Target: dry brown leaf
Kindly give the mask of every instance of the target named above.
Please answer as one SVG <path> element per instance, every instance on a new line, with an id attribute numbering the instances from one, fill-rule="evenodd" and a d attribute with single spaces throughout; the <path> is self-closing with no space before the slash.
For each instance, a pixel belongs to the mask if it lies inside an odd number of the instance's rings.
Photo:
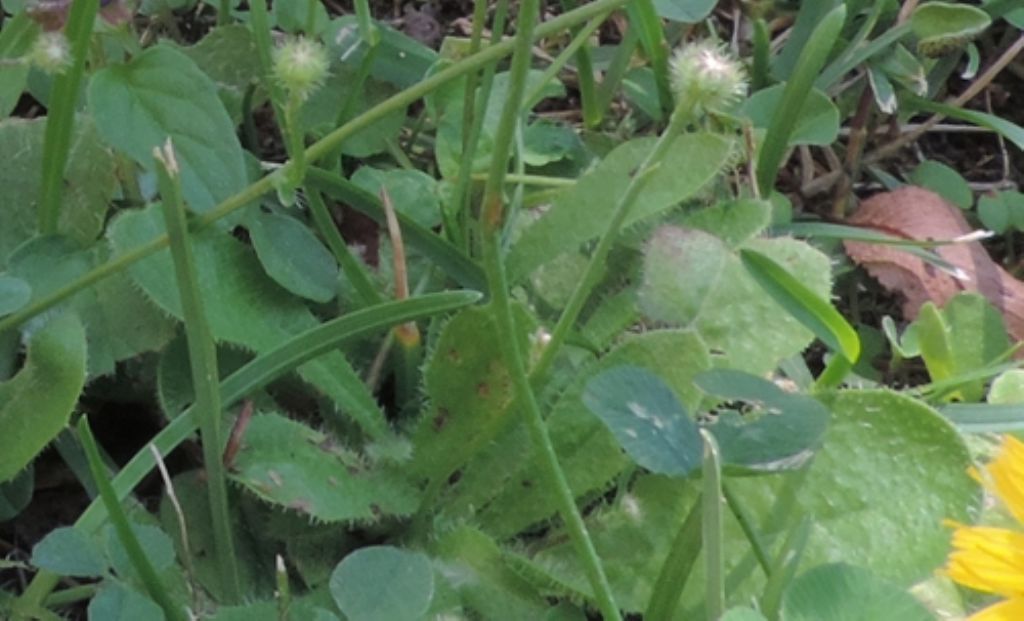
<path id="1" fill-rule="evenodd" d="M 1003 314 L 1007 330 L 1015 340 L 1024 339 L 1024 282 L 1014 278 L 993 261 L 979 241 L 939 246 L 936 251 L 944 260 L 961 269 L 966 276 L 963 281 L 894 246 L 848 241 L 843 243 L 849 256 L 858 264 L 862 266 L 887 289 L 901 294 L 904 298 L 903 312 L 908 319 L 914 319 L 924 302 L 931 301 L 940 307 L 962 290 L 981 293 Z M 869 228 L 902 238 L 926 241 L 950 240 L 973 232 L 960 210 L 929 190 L 913 186 L 907 186 L 888 192 L 877 194 L 866 200 L 848 220 L 848 224 Z"/>

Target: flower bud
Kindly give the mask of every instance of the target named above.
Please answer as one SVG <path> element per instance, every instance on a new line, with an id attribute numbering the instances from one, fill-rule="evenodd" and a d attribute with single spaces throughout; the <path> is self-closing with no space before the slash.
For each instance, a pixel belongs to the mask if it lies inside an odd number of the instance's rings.
<path id="1" fill-rule="evenodd" d="M 288 40 L 274 52 L 273 74 L 284 89 L 301 100 L 305 100 L 322 85 L 328 74 L 329 62 L 325 48 L 318 42 L 301 37 Z"/>
<path id="2" fill-rule="evenodd" d="M 61 31 L 42 32 L 37 38 L 27 57 L 28 62 L 33 66 L 47 73 L 54 74 L 63 73 L 71 64 L 72 57 L 67 39 Z"/>
<path id="3" fill-rule="evenodd" d="M 704 41 L 684 46 L 677 51 L 672 61 L 672 74 L 674 90 L 680 109 L 695 117 L 709 111 L 725 109 L 737 101 L 746 91 L 747 85 L 745 72 L 741 64 L 723 48 L 709 41 Z"/>

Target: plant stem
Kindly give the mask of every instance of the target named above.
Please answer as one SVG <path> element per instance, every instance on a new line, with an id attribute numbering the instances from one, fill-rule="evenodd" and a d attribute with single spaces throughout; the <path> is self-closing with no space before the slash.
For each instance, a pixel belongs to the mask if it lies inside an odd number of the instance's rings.
<path id="1" fill-rule="evenodd" d="M 123 546 L 132 565 L 138 574 L 148 595 L 162 608 L 166 618 L 172 621 L 185 621 L 186 617 L 172 599 L 138 540 L 118 499 L 110 482 L 109 475 L 104 467 L 87 419 L 84 416 L 78 426 L 79 436 L 102 500 L 118 538 Z"/>
<path id="2" fill-rule="evenodd" d="M 38 215 L 38 231 L 44 235 L 57 233 L 64 183 L 63 179 L 71 144 L 71 136 L 74 126 L 74 115 L 77 105 L 94 22 L 99 6 L 99 0 L 76 0 L 71 6 L 65 31 L 71 46 L 72 64 L 65 73 L 54 78 L 46 122 L 42 160 L 41 192 Z"/>
<path id="3" fill-rule="evenodd" d="M 510 373 L 517 401 L 523 410 L 532 443 L 540 455 L 542 469 L 551 491 L 556 497 L 560 514 L 565 523 L 604 618 L 608 621 L 621 619 L 610 586 L 558 459 L 542 416 L 527 373 L 518 338 L 519 331 L 513 318 L 502 252 L 502 238 L 504 219 L 504 204 L 502 191 L 514 133 L 522 112 L 521 108 L 530 61 L 534 27 L 539 11 L 539 0 L 522 0 L 520 6 L 506 102 L 495 134 L 493 154 L 481 205 L 481 225 L 484 267 L 487 278 L 499 346 Z"/>
<path id="4" fill-rule="evenodd" d="M 383 298 L 377 290 L 362 264 L 355 257 L 339 233 L 319 191 L 308 187 L 305 193 L 308 199 L 310 212 L 316 226 L 341 267 L 345 275 L 352 284 L 360 298 L 358 306 L 363 307 L 382 302 Z"/>
<path id="5" fill-rule="evenodd" d="M 196 402 L 198 407 L 204 462 L 207 478 L 215 550 L 221 582 L 228 604 L 241 600 L 241 587 L 231 524 L 226 478 L 221 458 L 223 447 L 221 424 L 222 413 L 216 347 L 204 310 L 188 237 L 184 203 L 181 194 L 180 176 L 170 139 L 163 149 L 154 149 L 162 206 L 182 308 Z"/>
<path id="6" fill-rule="evenodd" d="M 677 106 L 670 119 L 668 126 L 631 179 L 627 188 L 616 205 L 605 231 L 600 238 L 592 254 L 584 272 L 551 333 L 551 339 L 532 371 L 534 377 L 540 379 L 545 376 L 560 348 L 567 338 L 604 267 L 604 263 L 612 247 L 621 227 L 652 173 L 668 151 L 675 139 L 690 118 L 682 106 Z"/>
<path id="7" fill-rule="evenodd" d="M 644 615 L 645 621 L 667 621 L 671 620 L 683 591 L 687 579 L 698 557 L 702 539 L 702 512 L 703 508 L 702 497 L 698 495 L 686 518 L 680 527 L 673 541 L 660 570 Z"/>
<path id="8" fill-rule="evenodd" d="M 721 505 L 722 501 L 721 471 L 718 447 L 713 435 L 705 429 L 700 430 L 704 443 L 704 454 L 702 472 L 702 540 L 705 563 L 706 587 L 705 604 L 706 616 L 709 621 L 716 621 L 725 613 L 724 560 Z"/>

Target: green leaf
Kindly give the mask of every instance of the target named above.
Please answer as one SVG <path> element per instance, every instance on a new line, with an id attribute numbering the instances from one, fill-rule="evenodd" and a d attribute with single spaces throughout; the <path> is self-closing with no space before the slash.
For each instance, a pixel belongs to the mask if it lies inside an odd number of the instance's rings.
<path id="1" fill-rule="evenodd" d="M 25 365 L 14 378 L 0 384 L 0 438 L 4 438 L 4 448 L 0 453 L 0 482 L 12 479 L 66 426 L 85 382 L 86 370 L 86 346 L 85 331 L 77 317 L 69 313 L 53 319 L 30 337 Z"/>
<path id="2" fill-rule="evenodd" d="M 991 18 L 982 10 L 976 7 L 964 4 L 933 1 L 918 6 L 911 15 L 910 22 L 912 30 L 918 40 L 918 51 L 930 57 L 939 56 L 950 53 L 964 47 L 967 43 L 981 34 L 991 23 Z"/>
<path id="3" fill-rule="evenodd" d="M 729 486 L 751 516 L 758 516 L 753 525 L 767 544 L 778 545 L 794 523 L 807 516 L 814 520 L 801 565 L 806 568 L 838 560 L 877 569 L 879 576 L 905 588 L 931 575 L 948 553 L 949 533 L 941 521 L 970 519 L 980 500 L 979 488 L 966 471 L 972 460 L 958 432 L 930 407 L 903 395 L 887 391 L 845 391 L 829 397 L 825 405 L 832 411 L 831 423 L 816 457 L 804 471 L 760 477 L 732 478 Z M 610 507 L 593 516 L 588 525 L 598 553 L 603 560 L 618 603 L 627 611 L 643 610 L 676 531 L 699 491 L 697 482 L 656 476 L 641 477 Z M 724 520 L 726 574 L 732 573 L 727 604 L 740 606 L 761 592 L 765 582 L 751 553 L 749 541 L 734 520 Z M 569 541 L 551 540 L 533 559 L 556 580 L 579 592 L 589 593 L 588 583 Z M 694 575 L 688 581 L 678 619 L 700 618 L 693 609 L 703 601 L 703 575 Z M 790 477 L 804 477 L 798 493 L 782 496 Z"/>
<path id="4" fill-rule="evenodd" d="M 374 78 L 388 82 L 399 88 L 407 88 L 423 80 L 429 70 L 438 59 L 438 54 L 421 43 L 381 23 L 376 24 L 381 36 L 371 64 L 371 74 Z M 346 65 L 353 68 L 359 66 L 367 53 L 367 46 L 361 42 L 356 16 L 350 14 L 332 20 L 323 37 L 333 57 L 345 59 Z"/>
<path id="5" fill-rule="evenodd" d="M 165 617 L 164 612 L 154 601 L 123 584 L 117 581 L 108 581 L 88 604 L 88 621 L 137 621 L 141 619 L 156 621 L 163 621 Z"/>
<path id="6" fill-rule="evenodd" d="M 762 614 L 750 608 L 733 608 L 725 612 L 727 613 L 721 617 L 720 621 L 767 621 Z"/>
<path id="7" fill-rule="evenodd" d="M 344 102 L 349 95 L 352 86 L 356 81 L 356 69 L 345 66 L 333 65 L 331 74 L 322 86 L 302 104 L 301 119 L 303 124 L 312 134 L 323 135 L 337 127 L 339 102 Z M 389 112 L 370 125 L 346 138 L 340 148 L 341 153 L 357 158 L 363 158 L 386 151 L 388 140 L 396 139 L 406 118 L 406 111 L 401 108 Z M 341 120 L 345 122 L 380 103 L 394 94 L 395 90 L 391 85 L 368 78 L 360 90 L 355 94 L 350 116 Z"/>
<path id="8" fill-rule="evenodd" d="M 621 366 L 604 371 L 589 380 L 583 394 L 583 402 L 612 432 L 620 444 L 637 464 L 655 473 L 677 476 L 687 476 L 701 464 L 702 444 L 697 426 L 669 388 L 655 375 L 639 367 Z"/>
<path id="9" fill-rule="evenodd" d="M 839 110 L 827 95 L 816 88 L 812 88 L 803 104 L 796 124 L 789 138 L 788 145 L 828 145 L 834 142 L 838 136 L 840 121 Z M 755 128 L 768 128 L 782 101 L 785 84 L 779 84 L 761 90 L 750 96 L 741 106 L 741 113 L 749 117 Z"/>
<path id="10" fill-rule="evenodd" d="M 114 372 L 114 363 L 164 346 L 174 334 L 175 325 L 140 293 L 125 273 L 119 272 L 76 294 L 57 308 L 72 310 L 78 315 L 85 327 L 89 350 L 87 371 L 90 378 Z M 35 238 L 21 246 L 10 258 L 10 272 L 30 284 L 34 301 L 64 287 L 107 259 L 106 245 L 96 244 L 84 251 L 71 240 L 61 237 L 48 236 Z"/>
<path id="11" fill-rule="evenodd" d="M 577 250 L 579 246 L 601 234 L 607 221 L 628 184 L 632 173 L 648 154 L 653 143 L 653 137 L 630 141 L 616 148 L 573 186 L 558 196 L 550 210 L 525 230 L 510 252 L 508 264 L 510 281 L 517 282 L 543 264 L 556 260 L 564 253 Z M 709 133 L 682 134 L 675 140 L 668 153 L 645 187 L 642 201 L 638 201 L 624 223 L 624 228 L 660 213 L 697 193 L 719 173 L 729 160 L 733 149 L 732 141 L 722 136 Z"/>
<path id="12" fill-rule="evenodd" d="M 1024 410 L 1017 404 L 1004 404 L 950 403 L 941 407 L 940 412 L 953 424 L 962 431 L 966 433 L 1006 433 L 1024 430 Z"/>
<path id="13" fill-rule="evenodd" d="M 223 231 L 208 228 L 191 236 L 198 280 L 209 294 L 203 301 L 214 339 L 244 346 L 258 353 L 269 351 L 296 334 L 316 326 L 318 322 L 301 301 L 287 293 L 266 276 L 251 250 Z M 392 435 L 373 396 L 340 352 L 331 352 L 298 368 L 300 376 L 332 399 L 375 440 L 387 439 Z M 132 265 L 129 271 L 132 278 L 158 306 L 176 317 L 182 317 L 169 251 L 164 250 Z M 144 210 L 125 211 L 109 226 L 108 235 L 117 253 L 125 252 L 147 243 L 163 233 L 164 227 L 159 209 L 152 206 Z"/>
<path id="14" fill-rule="evenodd" d="M 332 255 L 306 225 L 288 215 L 253 210 L 245 221 L 254 249 L 266 273 L 278 284 L 295 295 L 325 304 L 335 297 L 337 289 L 338 267 Z"/>
<path id="15" fill-rule="evenodd" d="M 461 527 L 445 534 L 432 546 L 432 554 L 452 570 L 448 574 L 465 607 L 475 610 L 482 618 L 494 621 L 518 621 L 524 619 L 541 619 L 550 606 L 531 585 L 505 562 L 505 553 L 494 540 L 481 532 L 467 527 Z"/>
<path id="16" fill-rule="evenodd" d="M 669 20 L 692 24 L 700 22 L 708 16 L 716 4 L 716 0 L 654 0 L 654 6 L 659 16 Z"/>
<path id="17" fill-rule="evenodd" d="M 145 552 L 147 558 L 157 572 L 161 572 L 173 566 L 175 559 L 174 545 L 170 537 L 158 527 L 153 525 L 130 522 L 131 529 Z M 143 581 L 128 554 L 113 525 L 108 524 L 104 534 L 105 548 L 107 557 L 111 565 L 121 579 L 132 580 L 140 584 Z"/>
<path id="18" fill-rule="evenodd" d="M 739 252 L 744 265 L 758 283 L 791 315 L 799 321 L 834 351 L 838 352 L 851 362 L 856 362 L 860 355 L 860 341 L 856 332 L 845 319 L 829 302 L 818 295 L 769 257 L 752 250 L 744 249 Z"/>
<path id="19" fill-rule="evenodd" d="M 1001 314 L 984 298 L 978 294 L 964 292 L 952 298 L 940 312 L 930 301 L 922 306 L 917 320 L 912 324 L 922 356 L 933 381 L 952 380 L 989 367 L 1001 361 L 1009 349 L 1010 345 Z M 984 380 L 977 380 L 966 383 L 959 388 L 960 397 L 966 401 L 978 401 L 984 393 Z"/>
<path id="20" fill-rule="evenodd" d="M 1000 405 L 1007 404 L 1024 403 L 1024 370 L 1020 369 L 1012 369 L 1002 373 L 994 379 L 989 389 L 987 399 L 987 403 Z"/>
<path id="21" fill-rule="evenodd" d="M 226 592 L 215 552 L 216 541 L 210 518 L 209 495 L 205 471 L 193 470 L 172 477 L 173 490 L 181 512 L 180 516 L 165 491 L 160 503 L 159 515 L 164 531 L 171 536 L 178 558 L 189 558 L 195 580 L 221 602 Z M 243 592 L 250 596 L 272 593 L 273 560 L 252 537 L 255 527 L 252 521 L 244 519 L 253 513 L 240 489 L 230 487 L 229 496 L 232 506 L 239 509 L 231 512 L 235 549 L 238 559 L 239 577 Z M 181 537 L 182 518 L 188 539 L 187 551 Z M 109 538 L 108 544 L 117 545 Z"/>
<path id="22" fill-rule="evenodd" d="M 528 125 L 523 133 L 523 161 L 529 166 L 542 166 L 565 159 L 571 159 L 583 150 L 583 144 L 576 132 L 567 125 L 543 119 L 540 119 Z"/>
<path id="23" fill-rule="evenodd" d="M 738 255 L 718 239 L 701 231 L 666 226 L 659 229 L 648 244 L 644 265 L 644 281 L 639 294 L 640 309 L 650 318 L 670 325 L 694 328 L 720 360 L 722 365 L 756 374 L 766 373 L 774 369 L 779 360 L 798 353 L 811 342 L 813 335 L 762 289 L 743 266 Z M 803 242 L 791 239 L 752 239 L 745 247 L 769 256 L 792 273 L 819 297 L 826 298 L 830 293 L 830 268 L 828 258 Z M 765 325 L 773 326 L 771 330 L 764 330 Z"/>
<path id="24" fill-rule="evenodd" d="M 1019 149 L 1024 149 L 1024 127 L 996 115 L 981 112 L 961 107 L 931 101 L 923 98 L 907 95 L 908 99 L 912 102 L 915 108 L 926 111 L 938 113 L 954 118 L 965 120 L 981 127 L 991 129 L 1013 143 Z"/>
<path id="25" fill-rule="evenodd" d="M 75 527 L 60 527 L 51 531 L 33 547 L 31 562 L 33 566 L 64 576 L 75 577 L 100 577 L 107 571 L 108 565 L 101 548 L 96 540 Z"/>
<path id="26" fill-rule="evenodd" d="M 668 385 L 683 407 L 694 410 L 701 399 L 701 394 L 691 381 L 696 374 L 711 367 L 706 346 L 694 332 L 677 330 L 658 330 L 627 338 L 590 368 L 581 369 L 556 403 L 546 421 L 555 451 L 574 495 L 578 497 L 604 490 L 629 463 L 618 442 L 602 421 L 589 411 L 582 399 L 588 380 L 602 371 L 623 365 L 638 367 L 655 374 Z M 557 511 L 557 505 L 545 486 L 538 484 L 545 476 L 539 465 L 538 451 L 523 428 L 519 426 L 497 438 L 492 447 L 464 468 L 455 494 L 444 502 L 443 516 L 455 520 L 468 519 L 473 515 L 484 530 L 500 539 L 512 537 L 526 528 L 553 516 Z"/>
<path id="27" fill-rule="evenodd" d="M 9 314 L 14 312 L 21 308 L 28 303 L 32 295 L 32 290 L 30 285 L 22 279 L 7 275 L 0 274 L 0 316 Z"/>
<path id="28" fill-rule="evenodd" d="M 356 551 L 349 555 L 337 566 L 330 580 L 330 591 L 339 608 L 352 621 L 417 621 L 423 617 L 429 607 L 434 591 L 434 574 L 429 558 L 422 554 L 388 546 L 370 546 Z"/>
<path id="29" fill-rule="evenodd" d="M 169 137 L 173 143 L 181 176 L 183 197 L 194 212 L 203 213 L 248 185 L 242 150 L 234 126 L 218 96 L 215 83 L 200 70 L 188 56 L 168 45 L 155 45 L 123 65 L 109 66 L 93 75 L 88 88 L 89 108 L 104 139 L 114 147 L 126 153 L 146 170 L 154 170 L 153 149 L 164 144 Z"/>
<path id="30" fill-rule="evenodd" d="M 932 160 L 925 160 L 910 175 L 909 180 L 915 184 L 932 190 L 954 205 L 964 210 L 970 209 L 974 200 L 973 193 L 965 179 L 954 169 L 942 163 Z"/>
<path id="31" fill-rule="evenodd" d="M 510 376 L 497 340 L 494 336 L 493 314 L 488 308 L 465 308 L 445 324 L 424 369 L 424 380 L 427 392 L 431 397 L 430 409 L 420 420 L 412 436 L 413 458 L 407 470 L 416 476 L 432 479 L 441 476 L 446 477 L 468 460 L 473 453 L 492 439 L 505 423 L 505 410 L 513 396 Z M 516 306 L 517 324 L 524 336 L 531 333 L 536 322 L 523 308 Z M 522 338 L 521 346 L 528 347 L 527 338 Z"/>
<path id="32" fill-rule="evenodd" d="M 27 468 L 22 471 L 12 480 L 0 483 L 0 523 L 6 522 L 16 517 L 31 501 L 35 487 L 34 467 L 31 463 Z"/>
<path id="33" fill-rule="evenodd" d="M 233 24 L 214 28 L 196 44 L 179 50 L 190 58 L 217 86 L 218 94 L 233 122 L 238 123 L 242 120 L 242 101 L 245 91 L 260 78 L 259 65 L 252 60 L 257 56 L 256 45 L 250 27 L 242 24 Z"/>
<path id="34" fill-rule="evenodd" d="M 0 195 L 0 212 L 3 216 L 3 224 L 0 228 L 0 269 L 4 268 L 12 251 L 35 234 L 41 178 L 43 137 L 45 128 L 45 119 L 26 120 L 10 119 L 0 123 L 0 154 L 5 154 L 4 164 L 0 169 L 0 185 L 4 190 Z M 102 231 L 111 199 L 116 186 L 115 162 L 111 153 L 101 142 L 94 125 L 88 118 L 79 117 L 72 135 L 68 164 L 64 177 L 63 206 L 59 214 L 58 231 L 84 245 L 92 243 Z"/>
<path id="35" fill-rule="evenodd" d="M 329 18 L 326 9 L 322 3 L 315 0 L 279 0 L 272 3 L 272 11 L 277 24 L 284 31 L 290 33 L 301 33 L 311 37 L 319 35 L 328 25 Z M 309 23 L 308 19 L 311 9 L 313 13 L 313 29 L 308 28 Z"/>
<path id="36" fill-rule="evenodd" d="M 985 228 L 998 234 L 1004 233 L 1010 225 L 1010 211 L 1000 195 L 985 194 L 978 198 L 977 212 L 979 219 Z"/>
<path id="37" fill-rule="evenodd" d="M 374 195 L 379 195 L 381 188 L 386 189 L 396 212 L 404 214 L 425 228 L 433 228 L 441 223 L 440 204 L 436 179 L 418 170 L 395 169 L 383 170 L 363 165 L 353 175 L 350 181 Z"/>
<path id="38" fill-rule="evenodd" d="M 785 56 L 793 57 L 792 50 L 798 55 L 791 74 L 787 78 L 780 105 L 776 109 L 762 143 L 757 163 L 757 183 L 762 195 L 769 195 L 773 188 L 778 171 L 782 164 L 784 155 L 789 151 L 790 139 L 804 105 L 813 90 L 814 81 L 820 74 L 829 55 L 840 35 L 847 13 L 847 5 L 829 1 L 803 5 L 792 35 L 779 59 Z M 803 19 L 816 11 L 826 11 L 815 24 Z M 806 41 L 801 40 L 806 35 Z"/>
<path id="39" fill-rule="evenodd" d="M 729 369 L 718 369 L 700 373 L 694 380 L 697 386 L 710 395 L 726 400 L 729 404 L 716 409 L 717 415 L 713 421 L 701 426 L 712 432 L 720 448 L 722 464 L 729 470 L 740 472 L 769 472 L 802 467 L 810 458 L 819 445 L 828 425 L 829 411 L 818 401 L 802 394 L 785 392 L 774 383 L 760 377 Z M 741 408 L 737 402 L 744 402 Z"/>
<path id="40" fill-rule="evenodd" d="M 789 621 L 819 621 L 825 619 L 832 621 L 931 621 L 933 616 L 926 608 L 904 589 L 877 576 L 869 570 L 841 563 L 817 566 L 802 574 L 789 587 L 784 596 L 782 617 Z"/>
<path id="41" fill-rule="evenodd" d="M 13 16 L 5 19 L 0 35 L 0 59 L 7 61 L 0 64 L 0 118 L 4 118 L 11 114 L 25 89 L 30 68 L 29 62 L 20 61 L 31 49 L 40 32 L 40 27 L 26 11 L 9 11 Z"/>
<path id="42" fill-rule="evenodd" d="M 236 458 L 231 479 L 264 500 L 324 522 L 377 520 L 381 517 L 409 515 L 416 507 L 418 491 L 396 472 L 379 465 L 366 464 L 358 454 L 346 449 L 324 434 L 277 414 L 258 414 L 253 416 L 245 433 L 244 443 Z"/>

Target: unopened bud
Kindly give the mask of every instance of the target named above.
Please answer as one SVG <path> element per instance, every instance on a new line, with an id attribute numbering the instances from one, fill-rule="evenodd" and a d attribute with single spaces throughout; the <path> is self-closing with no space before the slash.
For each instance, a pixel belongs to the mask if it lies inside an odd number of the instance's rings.
<path id="1" fill-rule="evenodd" d="M 50 32 L 42 32 L 37 38 L 27 57 L 29 62 L 35 67 L 49 74 L 59 74 L 64 72 L 71 64 L 72 57 L 67 39 L 62 31 L 52 31 Z"/>
<path id="2" fill-rule="evenodd" d="M 273 69 L 274 76 L 285 90 L 303 100 L 307 98 L 320 87 L 328 75 L 329 62 L 326 50 L 320 43 L 303 37 L 289 39 L 275 51 Z"/>
<path id="3" fill-rule="evenodd" d="M 678 103 L 683 110 L 695 117 L 713 110 L 721 110 L 730 106 L 747 92 L 746 74 L 741 64 L 722 47 L 709 41 L 704 41 L 686 45 L 677 51 L 672 62 L 673 86 Z"/>

